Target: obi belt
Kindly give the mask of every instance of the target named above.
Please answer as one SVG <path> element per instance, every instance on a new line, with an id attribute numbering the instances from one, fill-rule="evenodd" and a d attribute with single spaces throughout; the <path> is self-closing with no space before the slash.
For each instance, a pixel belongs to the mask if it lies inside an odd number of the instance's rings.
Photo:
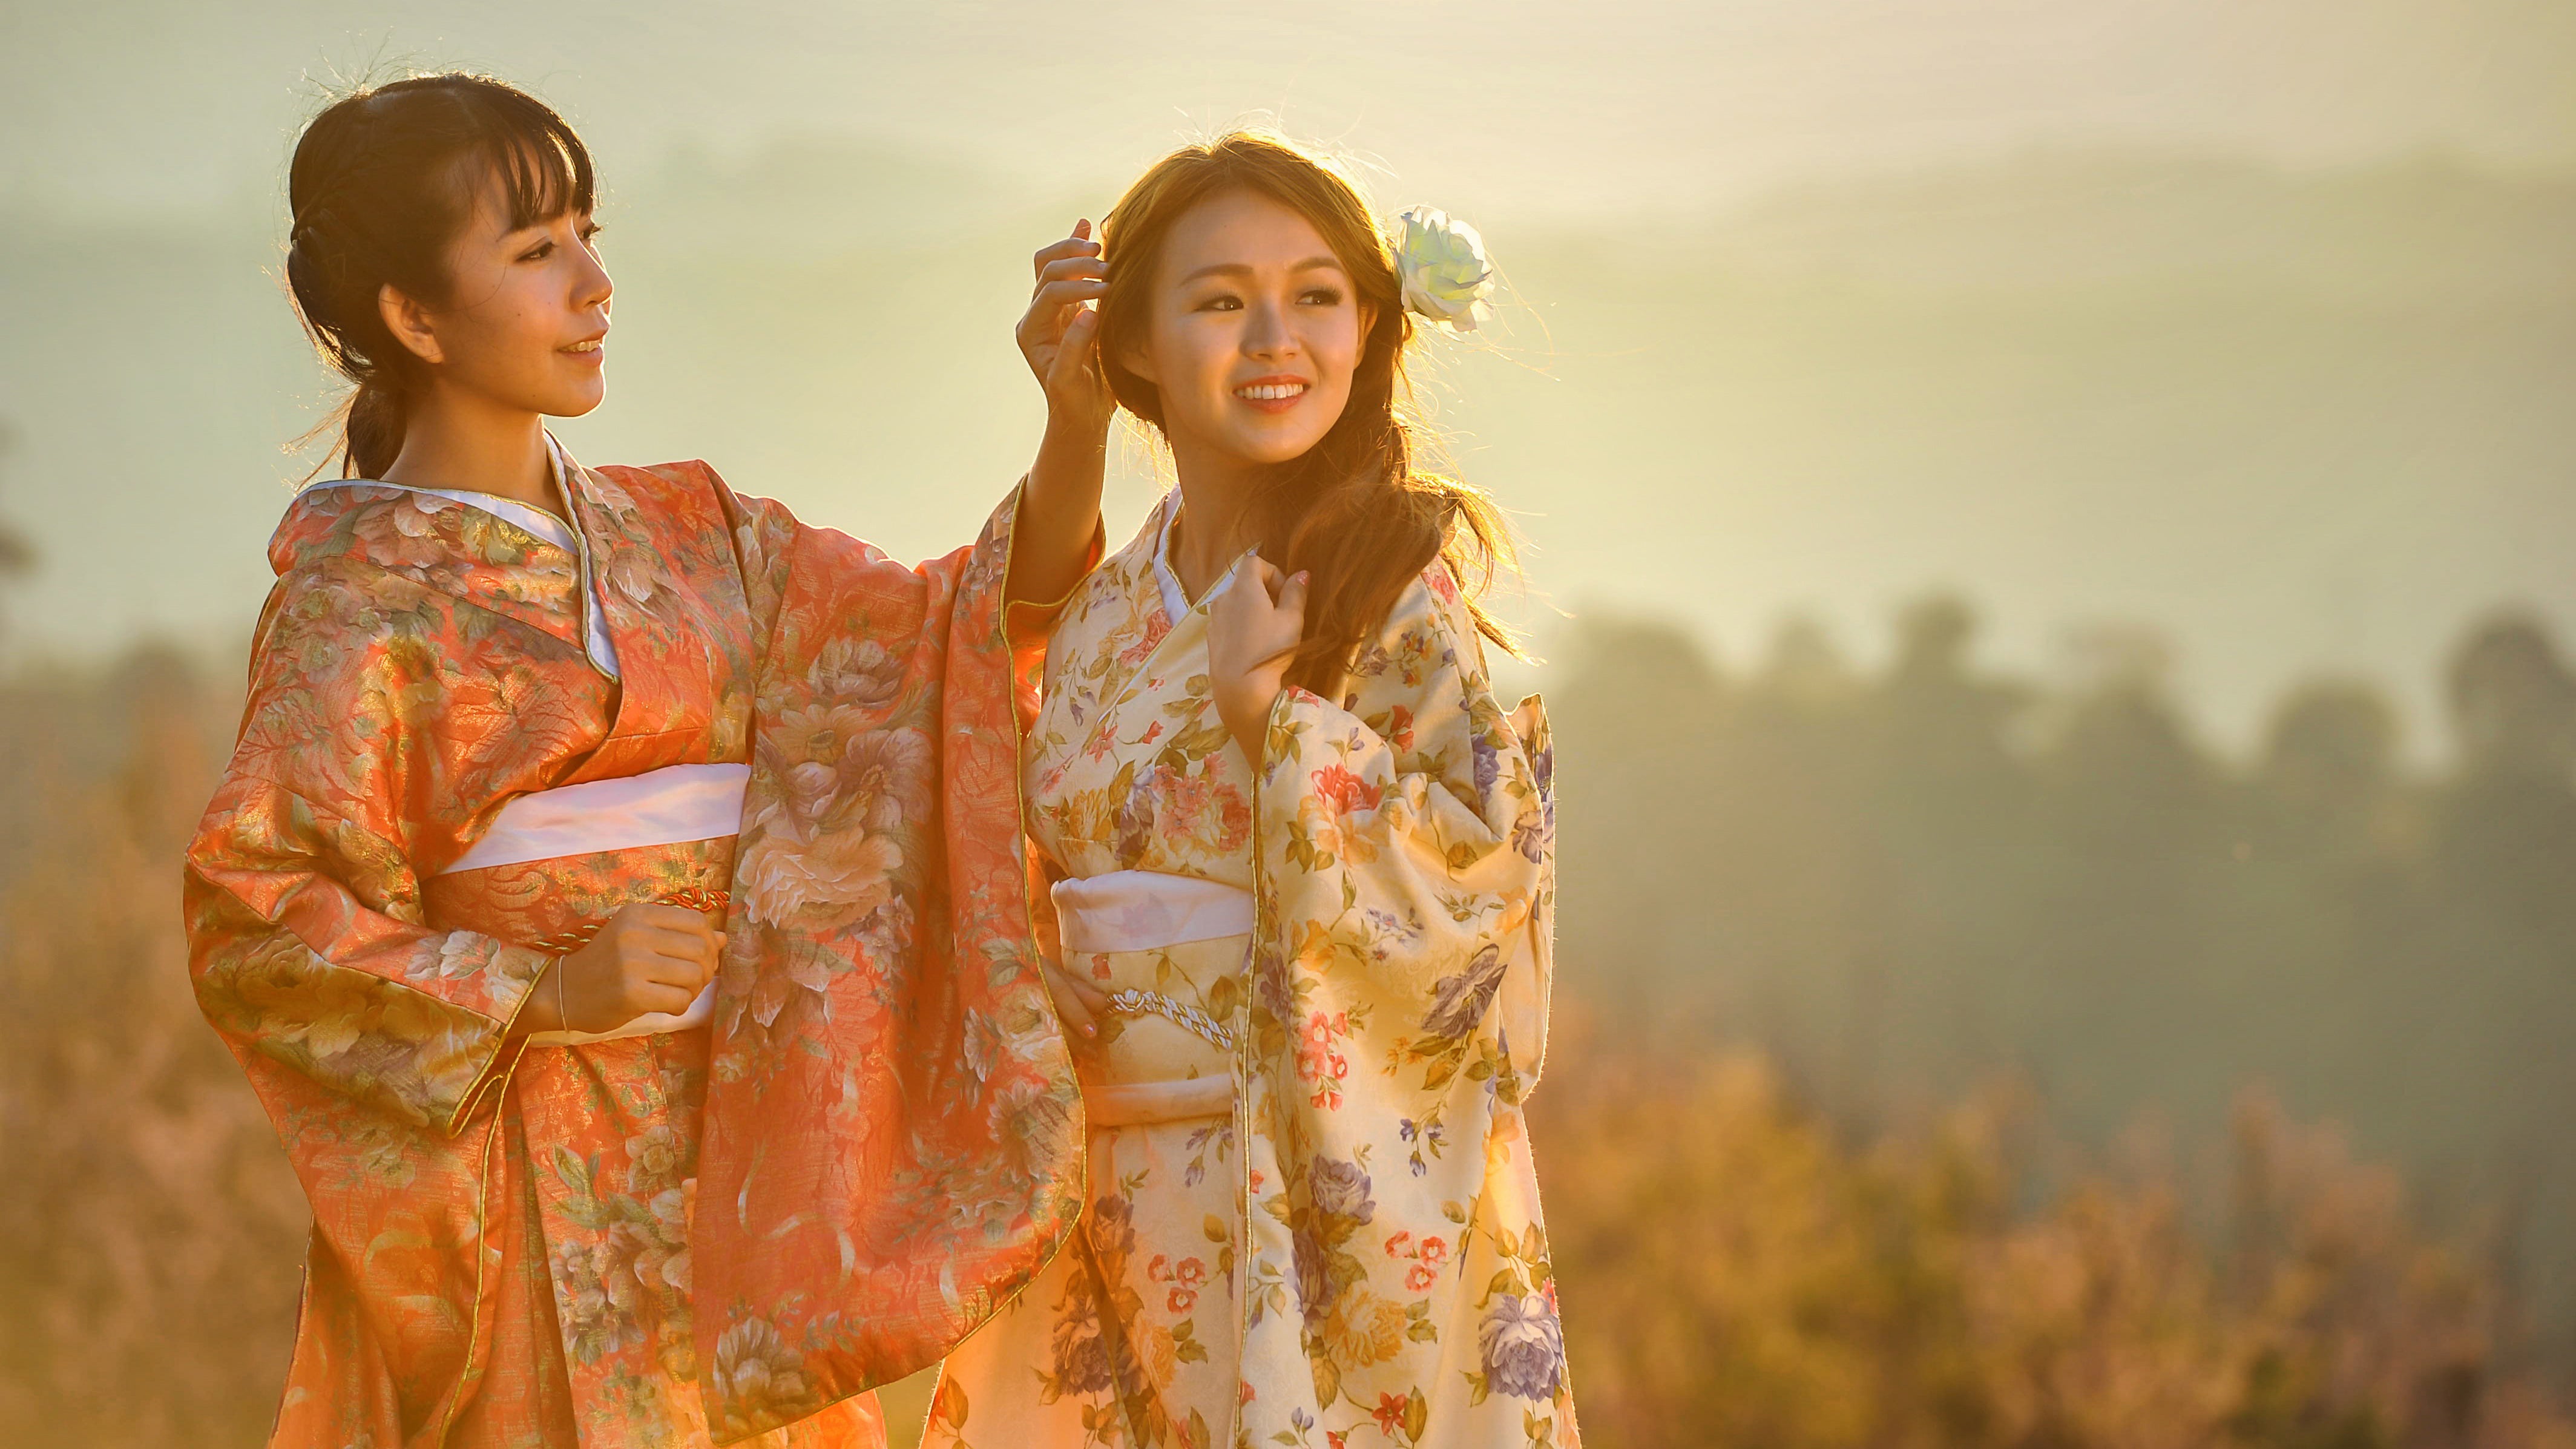
<path id="1" fill-rule="evenodd" d="M 505 804 L 491 830 L 424 887 L 430 920 L 441 927 L 465 928 L 537 949 L 569 954 L 587 944 L 617 910 L 637 902 L 676 905 L 709 914 L 720 925 L 725 912 L 749 768 L 747 764 L 677 764 L 630 777 L 570 785 L 516 797 Z M 609 1032 L 548 1032 L 529 1035 L 530 1045 L 574 1045 L 701 1028 L 711 1020 L 715 989 L 712 980 L 683 1013 L 646 1013 Z"/>

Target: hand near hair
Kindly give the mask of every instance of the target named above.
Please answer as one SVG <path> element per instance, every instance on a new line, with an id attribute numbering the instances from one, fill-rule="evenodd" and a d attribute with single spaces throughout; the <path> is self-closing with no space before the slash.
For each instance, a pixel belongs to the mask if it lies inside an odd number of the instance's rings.
<path id="1" fill-rule="evenodd" d="M 1037 280 L 1030 305 L 1015 331 L 1017 343 L 1048 398 L 1048 423 L 1022 497 L 1006 598 L 1016 601 L 1062 600 L 1080 580 L 1100 526 L 1099 501 L 1104 481 L 1108 424 L 1117 407 L 1098 356 L 1099 322 L 1095 304 L 1106 292 L 1106 268 L 1086 220 L 1076 222 L 1073 235 L 1038 251 L 1033 260 Z"/>
<path id="2" fill-rule="evenodd" d="M 1099 318 L 1096 306 L 1107 290 L 1107 269 L 1088 220 L 1077 220 L 1072 235 L 1038 251 L 1033 258 L 1036 284 L 1030 305 L 1014 332 L 1018 345 L 1048 398 L 1050 435 L 1061 425 L 1070 437 L 1103 435 L 1117 405 L 1099 361 L 1097 349 Z"/>
<path id="3" fill-rule="evenodd" d="M 1303 571 L 1289 577 L 1256 553 L 1244 559 L 1236 579 L 1209 603 L 1209 649 L 1211 684 L 1219 716 L 1257 774 L 1263 761 L 1268 720 L 1296 648 L 1302 640 L 1308 577 Z"/>

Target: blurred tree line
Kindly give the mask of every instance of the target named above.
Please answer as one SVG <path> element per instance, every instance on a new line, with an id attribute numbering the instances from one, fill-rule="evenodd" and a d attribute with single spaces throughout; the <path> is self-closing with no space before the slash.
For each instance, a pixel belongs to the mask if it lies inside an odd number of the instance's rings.
<path id="1" fill-rule="evenodd" d="M 2478 628 L 2449 663 L 2460 760 L 2432 777 L 2400 768 L 2390 711 L 2365 686 L 2319 683 L 2286 699 L 2258 760 L 2236 766 L 2195 742 L 2136 639 L 2103 639 L 2094 677 L 2056 691 L 1979 670 L 1967 610 L 1939 600 L 1908 612 L 1890 665 L 1858 673 L 1814 629 L 1790 629 L 1758 671 L 1727 678 L 1678 631 L 1644 622 L 1587 625 L 1553 694 L 1563 742 L 1563 1035 L 1534 1104 L 1574 1368 L 1592 1442 L 1609 1446 L 2279 1446 L 2283 1449 L 2576 1445 L 2550 1400 L 2560 1368 L 2531 1335 L 2539 1244 L 2564 1231 L 2566 1053 L 2576 916 L 2554 882 L 2576 858 L 2576 686 L 2543 629 L 2509 617 Z M 105 669 L 18 669 L 0 694 L 0 1145 L 0 1443 L 36 1445 L 251 1445 L 270 1422 L 291 1324 L 306 1216 L 267 1124 L 189 996 L 177 912 L 179 856 L 227 748 L 239 699 L 229 675 L 148 647 Z M 2182 1148 L 2137 1150 L 2118 1135 L 2148 1103 L 2171 1111 Z M 2418 1170 L 2360 1166 L 2332 1134 L 2294 1124 L 2322 1114 L 2353 1124 L 2362 1151 Z"/>
<path id="2" fill-rule="evenodd" d="M 1814 625 L 1787 624 L 1757 667 L 1729 677 L 1679 629 L 1651 621 L 1596 621 L 1579 628 L 1552 703 L 1561 746 L 1561 931 L 1568 984 L 1620 1023 L 1695 1021 L 1703 1039 L 1757 1045 L 1848 1131 L 1915 1123 L 2002 1067 L 2028 1080 L 2055 1131 L 2110 1146 L 2154 1111 L 2183 1177 L 2223 1193 L 2229 1107 L 2245 1083 L 2262 1082 L 2296 1113 L 2345 1123 L 2366 1151 L 2407 1165 L 2437 1218 L 2480 1236 L 2527 1304 L 2559 1329 L 2552 1366 L 2576 1369 L 2564 1331 L 2576 1310 L 2576 1022 L 2576 675 L 2536 618 L 2503 612 L 2469 628 L 2443 667 L 2454 750 L 2434 772 L 2404 767 L 2394 711 L 2367 682 L 2320 678 L 2286 693 L 2251 760 L 2229 761 L 2198 740 L 2168 691 L 2153 638 L 2108 631 L 2081 641 L 2076 679 L 2053 689 L 1979 667 L 1972 611 L 1939 596 L 1902 611 L 1886 665 L 1859 672 Z"/>

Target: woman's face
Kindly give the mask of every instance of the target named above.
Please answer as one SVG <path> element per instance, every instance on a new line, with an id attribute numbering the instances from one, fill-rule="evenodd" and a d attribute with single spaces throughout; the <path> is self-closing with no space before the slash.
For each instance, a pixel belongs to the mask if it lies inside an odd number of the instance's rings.
<path id="1" fill-rule="evenodd" d="M 435 308 L 405 307 L 406 319 L 393 330 L 426 361 L 439 385 L 512 410 L 567 417 L 587 414 L 604 398 L 604 340 L 609 330 L 612 284 L 592 244 L 597 229 L 587 213 L 573 213 L 514 229 L 497 185 L 486 185 L 472 214 L 448 249 L 450 290 L 446 305 Z"/>
<path id="2" fill-rule="evenodd" d="M 1304 215 L 1255 192 L 1232 192 L 1195 205 L 1171 227 L 1150 286 L 1147 326 L 1127 344 L 1120 362 L 1159 389 L 1166 430 L 1178 454 L 1200 453 L 1243 466 L 1274 464 L 1300 457 L 1322 439 L 1343 412 L 1372 317 L 1334 253 Z"/>

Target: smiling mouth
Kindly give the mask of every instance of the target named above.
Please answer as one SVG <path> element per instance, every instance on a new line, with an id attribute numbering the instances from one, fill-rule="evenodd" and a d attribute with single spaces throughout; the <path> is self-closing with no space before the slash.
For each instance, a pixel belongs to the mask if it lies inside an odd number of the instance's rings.
<path id="1" fill-rule="evenodd" d="M 1276 402 L 1296 399 L 1310 389 L 1306 382 L 1263 382 L 1244 385 L 1233 390 L 1233 395 L 1244 400 L 1258 402 Z"/>
<path id="2" fill-rule="evenodd" d="M 560 350 L 577 354 L 590 354 L 600 351 L 604 343 L 604 337 L 587 339 L 570 345 Z"/>

